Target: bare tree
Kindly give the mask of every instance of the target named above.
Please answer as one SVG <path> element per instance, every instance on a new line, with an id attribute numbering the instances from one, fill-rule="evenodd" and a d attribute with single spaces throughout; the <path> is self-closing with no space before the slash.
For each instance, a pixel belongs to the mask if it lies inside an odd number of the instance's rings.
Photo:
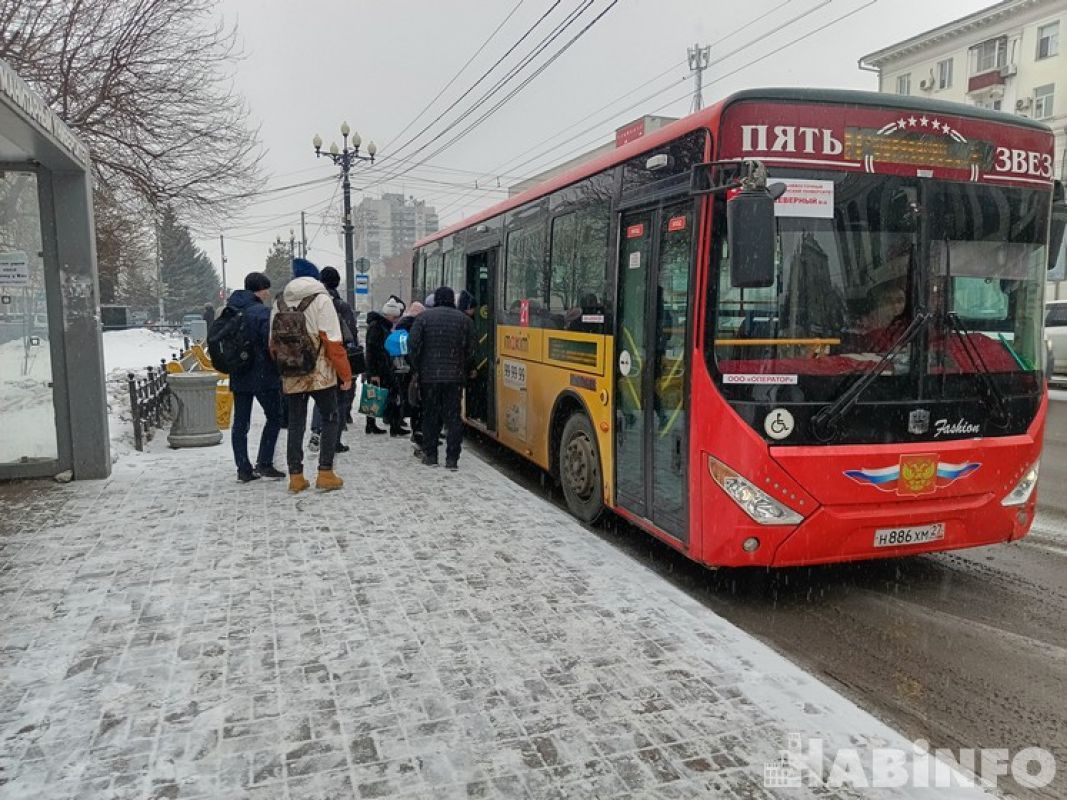
<path id="1" fill-rule="evenodd" d="M 186 219 L 207 224 L 228 214 L 258 187 L 258 170 L 261 154 L 257 131 L 250 126 L 247 107 L 232 87 L 232 67 L 238 57 L 235 30 L 214 18 L 215 0 L 0 0 L 0 56 L 11 64 L 90 147 L 97 190 L 130 218 L 149 208 L 173 207 Z"/>
<path id="2" fill-rule="evenodd" d="M 141 265 L 153 263 L 153 244 L 150 239 L 151 229 L 145 229 L 144 220 L 127 213 L 126 207 L 116 201 L 106 189 L 98 188 L 94 193 L 94 214 L 97 256 L 99 271 L 100 299 L 102 303 L 113 303 L 128 300 L 123 289 L 127 277 Z"/>

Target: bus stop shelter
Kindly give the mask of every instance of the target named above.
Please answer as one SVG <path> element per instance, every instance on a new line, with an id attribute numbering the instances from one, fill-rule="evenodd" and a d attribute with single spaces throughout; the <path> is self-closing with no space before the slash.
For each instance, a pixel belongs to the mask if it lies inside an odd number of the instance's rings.
<path id="1" fill-rule="evenodd" d="M 104 478 L 111 472 L 95 246 L 93 230 L 89 150 L 9 65 L 0 60 L 0 479 L 50 476 L 70 471 L 76 479 Z"/>

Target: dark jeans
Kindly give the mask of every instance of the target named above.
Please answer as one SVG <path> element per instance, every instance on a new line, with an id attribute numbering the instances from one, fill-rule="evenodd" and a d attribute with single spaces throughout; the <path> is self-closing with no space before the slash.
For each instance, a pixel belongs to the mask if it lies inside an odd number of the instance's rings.
<path id="1" fill-rule="evenodd" d="M 455 383 L 423 383 L 421 387 L 423 440 L 422 445 L 424 455 L 432 459 L 437 458 L 438 440 L 443 424 L 447 430 L 446 437 L 446 461 L 458 461 L 462 444 L 463 430 L 460 412 L 463 384 Z"/>
<path id="2" fill-rule="evenodd" d="M 313 398 L 317 409 L 321 415 L 323 424 L 321 434 L 318 466 L 319 470 L 332 470 L 338 435 L 339 424 L 338 405 L 338 391 L 336 387 L 330 388 L 308 393 L 286 395 L 288 410 L 287 459 L 290 474 L 301 474 L 303 470 L 303 441 L 306 423 L 308 397 Z"/>
<path id="3" fill-rule="evenodd" d="M 340 443 L 343 431 L 348 429 L 346 420 L 354 401 L 355 394 L 354 381 L 353 387 L 347 391 L 343 391 L 338 388 L 338 414 L 339 420 L 338 429 L 337 442 Z M 318 406 L 316 403 L 312 416 L 311 432 L 321 434 L 322 430 L 322 416 Z"/>
<path id="4" fill-rule="evenodd" d="M 283 412 L 280 390 L 262 392 L 233 392 L 234 408 L 231 435 L 231 441 L 235 462 L 239 471 L 246 472 L 251 471 L 253 465 L 249 461 L 247 449 L 247 436 L 249 431 L 254 398 L 258 402 L 266 417 L 266 424 L 262 433 L 255 466 L 273 466 L 274 453 L 282 422 Z"/>

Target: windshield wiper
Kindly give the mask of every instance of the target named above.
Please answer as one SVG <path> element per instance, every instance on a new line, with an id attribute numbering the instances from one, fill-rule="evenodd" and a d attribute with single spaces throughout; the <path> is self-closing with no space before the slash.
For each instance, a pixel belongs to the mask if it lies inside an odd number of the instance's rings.
<path id="1" fill-rule="evenodd" d="M 950 328 L 958 337 L 967 356 L 971 361 L 977 375 L 985 387 L 987 395 L 993 406 L 993 422 L 1000 427 L 1005 427 L 1010 420 L 1010 411 L 1005 398 L 996 383 L 977 346 L 970 338 L 972 334 L 964 325 L 956 312 L 948 312 L 946 316 L 950 324 Z"/>
<path id="2" fill-rule="evenodd" d="M 816 437 L 822 441 L 829 441 L 836 434 L 835 427 L 838 420 L 854 406 L 860 396 L 882 372 L 887 364 L 905 347 L 911 343 L 932 317 L 930 313 L 918 312 L 912 321 L 876 365 L 851 384 L 836 401 L 817 412 L 812 419 L 812 430 Z"/>

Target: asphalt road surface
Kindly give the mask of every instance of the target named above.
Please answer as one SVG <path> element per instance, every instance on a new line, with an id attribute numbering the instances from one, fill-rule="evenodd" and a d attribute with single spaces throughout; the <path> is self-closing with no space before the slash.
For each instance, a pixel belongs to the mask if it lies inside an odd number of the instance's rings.
<path id="1" fill-rule="evenodd" d="M 1067 392 L 1057 392 L 1052 404 L 1039 490 L 1041 511 L 1033 533 L 1022 542 L 953 553 L 847 565 L 762 572 L 703 569 L 641 531 L 613 518 L 590 531 L 607 539 L 641 564 L 681 587 L 710 608 L 842 691 L 846 696 L 913 739 L 924 739 L 936 748 L 1007 748 L 1013 753 L 1030 746 L 1051 750 L 1058 764 L 1054 782 L 1043 789 L 1029 789 L 1003 778 L 999 787 L 1011 797 L 1067 799 L 1067 482 Z M 538 471 L 492 443 L 477 441 L 471 443 L 514 479 L 562 504 L 561 497 Z"/>

